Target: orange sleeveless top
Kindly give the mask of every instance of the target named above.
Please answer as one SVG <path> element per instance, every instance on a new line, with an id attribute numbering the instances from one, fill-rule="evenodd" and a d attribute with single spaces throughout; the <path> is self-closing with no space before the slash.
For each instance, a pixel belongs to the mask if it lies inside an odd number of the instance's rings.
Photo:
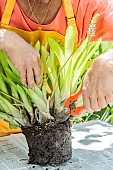
<path id="1" fill-rule="evenodd" d="M 100 15 L 100 17 L 97 23 L 96 34 L 94 38 L 93 37 L 94 42 L 96 40 L 100 37 L 102 37 L 103 40 L 108 41 L 112 41 L 113 39 L 113 0 L 71 0 L 73 5 L 74 13 L 76 18 L 76 22 L 79 36 L 78 37 L 79 41 L 83 41 L 87 34 L 87 32 L 89 25 L 91 19 L 94 14 L 99 13 Z M 40 25 L 37 24 L 29 19 L 24 13 L 21 9 L 17 2 L 16 3 L 13 12 L 12 17 L 11 15 L 10 25 L 14 27 L 18 28 L 22 30 L 29 31 L 35 31 Z M 65 34 L 66 29 L 67 25 L 65 19 L 65 12 L 63 6 L 64 5 L 62 5 L 54 20 L 49 24 L 47 25 L 41 25 L 42 29 L 46 31 L 47 30 L 55 31 L 63 35 Z M 0 0 L 0 19 L 1 19 L 7 0 Z"/>

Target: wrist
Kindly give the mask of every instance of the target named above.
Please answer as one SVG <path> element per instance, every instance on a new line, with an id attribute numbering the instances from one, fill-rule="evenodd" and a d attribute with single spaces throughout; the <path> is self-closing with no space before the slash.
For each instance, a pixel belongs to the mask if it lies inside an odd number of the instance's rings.
<path id="1" fill-rule="evenodd" d="M 6 35 L 7 30 L 3 29 L 0 29 L 0 49 L 1 51 L 4 47 L 5 37 L 5 33 Z"/>
<path id="2" fill-rule="evenodd" d="M 6 52 L 13 49 L 15 46 L 15 44 L 13 43 L 16 37 L 17 36 L 15 32 L 7 30 L 3 30 L 1 33 L 0 49 L 1 50 L 5 51 Z"/>

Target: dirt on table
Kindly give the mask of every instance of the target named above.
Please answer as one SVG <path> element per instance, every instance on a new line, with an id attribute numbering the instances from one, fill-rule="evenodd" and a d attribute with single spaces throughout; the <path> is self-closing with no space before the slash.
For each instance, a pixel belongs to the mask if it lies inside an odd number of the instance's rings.
<path id="1" fill-rule="evenodd" d="M 72 155 L 72 151 L 71 132 L 71 127 L 70 122 L 69 120 L 59 124 L 52 123 L 52 124 L 49 123 L 43 126 L 40 126 L 36 124 L 33 127 L 29 128 L 23 128 L 23 133 L 25 136 L 28 144 L 29 150 L 29 163 L 34 164 L 45 165 L 49 164 L 50 165 L 59 165 L 64 162 L 70 159 Z"/>

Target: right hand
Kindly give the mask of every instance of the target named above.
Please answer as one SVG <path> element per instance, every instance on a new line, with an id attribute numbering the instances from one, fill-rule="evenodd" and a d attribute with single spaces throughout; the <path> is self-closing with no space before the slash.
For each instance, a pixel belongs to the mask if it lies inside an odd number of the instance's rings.
<path id="1" fill-rule="evenodd" d="M 113 103 L 113 94 L 112 96 L 113 88 L 113 50 L 111 49 L 105 53 L 101 55 L 97 58 L 95 60 L 88 70 L 87 71 L 84 77 L 83 82 L 82 92 L 83 96 L 84 106 L 86 110 L 90 113 L 92 113 L 95 111 L 100 111 L 102 107 L 103 108 L 107 107 L 108 104 Z"/>
<path id="2" fill-rule="evenodd" d="M 15 33 L 11 31 L 8 31 L 5 33 L 3 49 L 7 54 L 9 58 L 14 65 L 17 69 L 19 71 L 21 80 L 23 85 L 26 86 L 27 86 L 32 89 L 34 88 L 34 80 L 35 80 L 37 85 L 40 85 L 41 81 L 40 74 L 40 56 L 38 52 L 29 44 L 23 39 L 18 35 Z"/>

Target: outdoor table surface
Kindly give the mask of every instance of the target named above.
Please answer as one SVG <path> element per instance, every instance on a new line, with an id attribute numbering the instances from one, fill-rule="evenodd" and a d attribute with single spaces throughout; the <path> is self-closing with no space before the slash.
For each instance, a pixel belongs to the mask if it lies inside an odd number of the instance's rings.
<path id="1" fill-rule="evenodd" d="M 37 165 L 28 165 L 27 162 L 28 157 L 27 154 L 27 146 L 26 141 L 22 142 L 21 139 L 25 140 L 23 135 L 22 134 L 10 135 L 10 138 L 14 138 L 16 140 L 17 138 L 17 142 L 18 144 L 18 140 L 22 145 L 21 150 L 24 145 L 25 145 L 24 156 L 23 162 L 21 162 L 21 166 L 19 168 L 18 166 L 16 162 L 15 162 L 16 166 L 16 167 L 12 164 L 10 165 L 11 162 L 8 165 L 8 158 L 4 159 L 2 158 L 3 154 L 0 153 L 0 165 L 0 170 L 47 170 L 113 170 L 113 126 L 110 125 L 106 123 L 104 123 L 100 121 L 90 121 L 92 122 L 78 124 L 73 126 L 72 131 L 72 142 L 73 150 L 72 159 L 66 163 L 58 167 L 46 166 L 45 167 Z M 0 138 L 0 152 L 3 148 L 5 146 L 3 146 L 1 141 L 4 139 L 8 139 L 8 137 L 2 137 L 4 138 Z M 15 156 L 18 158 L 18 161 L 22 160 L 22 158 L 19 154 Z M 10 161 L 13 159 L 13 164 L 16 159 L 13 158 L 11 159 L 10 153 L 7 154 L 10 156 Z M 18 150 L 20 149 L 19 147 Z"/>

